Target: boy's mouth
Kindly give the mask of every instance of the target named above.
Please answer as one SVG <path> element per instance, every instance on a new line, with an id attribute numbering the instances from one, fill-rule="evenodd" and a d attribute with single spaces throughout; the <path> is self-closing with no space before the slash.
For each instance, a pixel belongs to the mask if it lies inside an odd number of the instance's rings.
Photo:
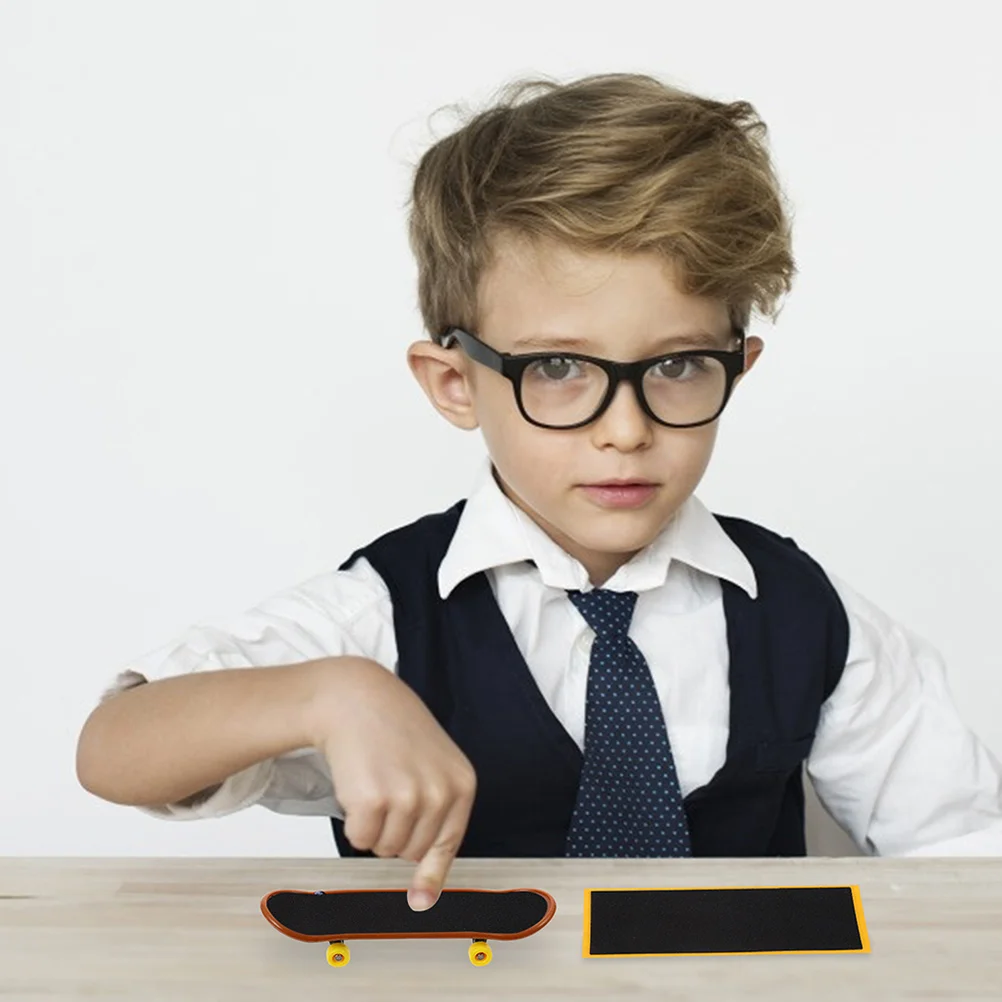
<path id="1" fill-rule="evenodd" d="M 612 479 L 586 484 L 582 486 L 595 487 L 611 487 L 634 486 L 656 486 L 653 482 L 643 478 L 629 478 L 625 479 Z"/>
<path id="2" fill-rule="evenodd" d="M 594 503 L 604 508 L 635 508 L 646 504 L 653 496 L 659 485 L 644 478 L 632 478 L 630 479 L 616 479 L 581 485 L 585 493 Z"/>

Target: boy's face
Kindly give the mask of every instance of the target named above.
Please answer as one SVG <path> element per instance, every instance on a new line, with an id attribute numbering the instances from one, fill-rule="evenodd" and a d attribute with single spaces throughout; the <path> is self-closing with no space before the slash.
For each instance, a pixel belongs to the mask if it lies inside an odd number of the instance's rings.
<path id="1" fill-rule="evenodd" d="M 629 383 L 621 382 L 608 409 L 590 424 L 564 431 L 533 426 L 520 414 L 510 380 L 469 358 L 459 346 L 445 348 L 423 340 L 409 346 L 408 363 L 437 410 L 459 428 L 480 428 L 504 493 L 567 552 L 583 564 L 593 585 L 601 585 L 624 563 L 656 537 L 698 485 L 711 457 L 718 423 L 680 430 L 656 423 L 643 412 Z M 550 350 L 550 342 L 520 344 L 524 338 L 581 339 L 564 350 L 626 362 L 705 344 L 675 343 L 664 346 L 664 340 L 699 330 L 719 335 L 719 349 L 733 349 L 728 312 L 723 302 L 681 294 L 661 259 L 653 255 L 582 255 L 563 246 L 548 244 L 537 252 L 526 243 L 509 240 L 498 247 L 498 259 L 481 283 L 482 323 L 476 334 L 496 351 L 518 354 Z M 633 507 L 613 507 L 582 485 L 627 477 L 656 483 L 648 499 Z M 764 346 L 758 337 L 746 339 L 747 372 Z"/>

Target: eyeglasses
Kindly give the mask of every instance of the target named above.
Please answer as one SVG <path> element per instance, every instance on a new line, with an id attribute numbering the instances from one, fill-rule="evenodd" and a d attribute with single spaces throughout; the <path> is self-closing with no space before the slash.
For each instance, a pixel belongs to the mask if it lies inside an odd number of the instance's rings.
<path id="1" fill-rule="evenodd" d="M 458 343 L 470 358 L 503 375 L 512 383 L 520 412 L 527 421 L 542 428 L 561 429 L 579 428 L 598 418 L 610 404 L 621 379 L 630 382 L 645 413 L 659 424 L 680 429 L 711 423 L 723 412 L 737 378 L 744 370 L 745 329 L 734 326 L 731 334 L 740 342 L 737 350 L 685 350 L 630 362 L 618 362 L 582 354 L 545 352 L 521 354 L 500 353 L 461 327 L 449 327 L 440 337 L 444 348 Z"/>

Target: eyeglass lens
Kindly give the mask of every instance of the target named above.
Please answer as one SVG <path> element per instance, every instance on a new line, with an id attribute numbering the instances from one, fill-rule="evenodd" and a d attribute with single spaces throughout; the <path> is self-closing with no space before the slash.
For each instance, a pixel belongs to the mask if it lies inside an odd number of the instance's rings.
<path id="1" fill-rule="evenodd" d="M 608 376 L 600 366 L 578 359 L 556 356 L 531 362 L 522 375 L 521 394 L 523 407 L 532 420 L 551 426 L 573 425 L 587 420 L 596 413 L 608 389 Z M 645 372 L 642 383 L 644 395 L 652 411 L 662 420 L 670 424 L 685 425 L 710 420 L 720 408 L 726 391 L 727 377 L 723 364 L 717 359 L 705 355 L 679 358 L 666 358 L 654 364 Z"/>

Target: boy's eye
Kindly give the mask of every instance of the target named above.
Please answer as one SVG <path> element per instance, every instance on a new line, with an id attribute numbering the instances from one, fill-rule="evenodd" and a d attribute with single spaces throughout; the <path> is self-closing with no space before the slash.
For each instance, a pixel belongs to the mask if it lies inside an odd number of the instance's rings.
<path id="1" fill-rule="evenodd" d="M 575 359 L 558 356 L 533 362 L 528 369 L 528 375 L 550 381 L 563 381 L 570 377 L 580 375 L 583 366 L 592 367 Z"/>
<path id="2" fill-rule="evenodd" d="M 706 371 L 708 359 L 700 356 L 691 356 L 686 358 L 669 357 L 654 365 L 650 371 L 656 376 L 677 379 L 687 375 L 691 378 L 695 375 Z"/>

